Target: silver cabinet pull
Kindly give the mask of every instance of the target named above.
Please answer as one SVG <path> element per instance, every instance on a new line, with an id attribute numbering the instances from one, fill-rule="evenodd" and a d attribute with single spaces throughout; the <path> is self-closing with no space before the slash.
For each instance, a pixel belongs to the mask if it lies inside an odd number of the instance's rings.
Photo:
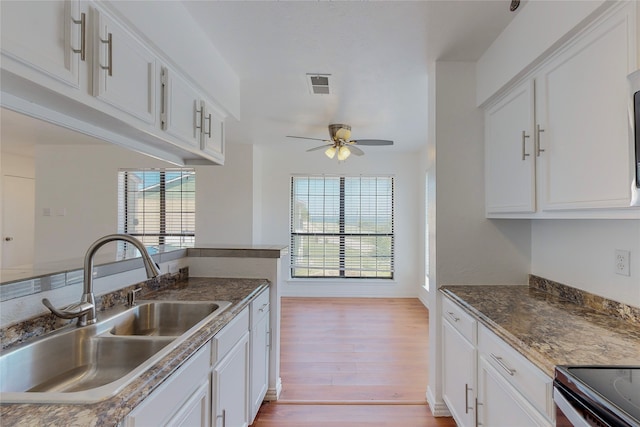
<path id="1" fill-rule="evenodd" d="M 195 111 L 195 129 L 199 129 L 201 131 L 198 133 L 202 134 L 203 129 L 204 111 L 204 107 L 201 105 L 199 110 L 197 100 L 194 107 Z M 200 118 L 199 125 L 198 124 L 198 114 Z"/>
<path id="2" fill-rule="evenodd" d="M 526 161 L 526 157 L 530 156 L 530 154 L 526 153 L 526 139 L 530 137 L 529 135 L 526 135 L 526 133 L 523 129 L 522 134 L 522 161 Z"/>
<path id="3" fill-rule="evenodd" d="M 4 240 L 8 242 L 11 241 L 15 240 L 14 239 L 13 237 L 7 236 Z"/>
<path id="4" fill-rule="evenodd" d="M 469 391 L 472 391 L 472 388 L 468 387 L 468 384 L 465 384 L 465 414 L 468 414 L 469 410 L 473 410 L 473 407 L 469 407 L 469 403 L 468 394 Z"/>
<path id="5" fill-rule="evenodd" d="M 458 317 L 457 318 L 453 312 L 447 312 L 447 313 L 454 322 L 458 322 L 460 319 Z"/>
<path id="6" fill-rule="evenodd" d="M 108 71 L 108 75 L 111 76 L 113 75 L 113 50 L 112 33 L 108 33 L 107 41 L 101 38 L 100 37 L 100 42 L 107 45 L 108 53 L 107 51 L 108 61 L 108 65 L 106 66 L 100 65 L 100 68 Z"/>
<path id="7" fill-rule="evenodd" d="M 218 417 L 222 418 L 222 427 L 226 427 L 226 411 L 224 408 L 222 411 L 222 415 Z"/>
<path id="8" fill-rule="evenodd" d="M 160 94 L 161 98 L 161 114 L 160 112 L 161 120 L 161 129 L 167 130 L 168 124 L 168 119 L 167 115 L 168 107 L 168 69 L 163 67 L 161 70 L 161 90 Z"/>
<path id="9" fill-rule="evenodd" d="M 536 156 L 539 157 L 541 153 L 545 151 L 546 150 L 541 148 L 540 139 L 540 134 L 546 130 L 542 129 L 541 129 L 539 124 L 537 124 L 536 127 L 536 131 L 537 135 L 536 140 Z"/>
<path id="10" fill-rule="evenodd" d="M 212 124 L 212 114 L 210 113 L 209 112 L 208 117 L 204 117 L 206 118 L 204 119 L 209 121 L 209 125 L 208 130 L 207 132 L 203 132 L 210 138 L 211 138 Z"/>
<path id="11" fill-rule="evenodd" d="M 270 304 L 266 303 L 262 305 L 259 309 L 260 312 L 264 312 L 266 307 Z"/>
<path id="12" fill-rule="evenodd" d="M 80 21 L 72 18 L 72 22 L 75 24 L 79 24 L 81 29 L 80 40 L 80 49 L 73 49 L 72 47 L 72 52 L 79 53 L 82 61 L 85 61 L 86 55 L 86 13 L 81 13 Z"/>
<path id="13" fill-rule="evenodd" d="M 490 355 L 493 360 L 503 369 L 511 376 L 515 376 L 516 370 L 511 368 L 506 365 L 502 358 L 503 357 L 496 356 L 495 354 L 491 353 Z"/>

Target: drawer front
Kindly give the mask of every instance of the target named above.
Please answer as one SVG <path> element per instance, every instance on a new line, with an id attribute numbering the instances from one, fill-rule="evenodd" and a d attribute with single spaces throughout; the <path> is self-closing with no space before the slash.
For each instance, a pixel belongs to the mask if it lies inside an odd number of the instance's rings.
<path id="1" fill-rule="evenodd" d="M 478 348 L 480 353 L 484 355 L 486 360 L 538 410 L 549 419 L 553 419 L 552 378 L 548 376 L 500 338 L 482 325 L 478 332 Z"/>
<path id="2" fill-rule="evenodd" d="M 474 344 L 476 343 L 476 336 L 477 324 L 476 320 L 461 307 L 445 296 L 443 300 L 442 316 L 462 335 L 469 341 Z"/>
<path id="3" fill-rule="evenodd" d="M 241 312 L 228 324 L 214 336 L 213 340 L 214 344 L 212 348 L 212 364 L 214 364 L 225 356 L 243 336 L 249 329 L 249 308 L 247 307 Z"/>
<path id="4" fill-rule="evenodd" d="M 261 294 L 257 296 L 251 304 L 251 325 L 255 326 L 269 310 L 270 294 L 269 289 L 265 289 Z"/>

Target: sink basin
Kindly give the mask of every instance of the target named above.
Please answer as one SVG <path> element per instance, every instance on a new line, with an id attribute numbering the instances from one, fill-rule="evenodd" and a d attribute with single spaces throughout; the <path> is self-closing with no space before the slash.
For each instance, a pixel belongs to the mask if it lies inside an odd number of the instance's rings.
<path id="1" fill-rule="evenodd" d="M 187 301 L 146 301 L 90 326 L 66 329 L 51 333 L 0 355 L 0 402 L 30 403 L 43 402 L 72 403 L 95 402 L 111 396 L 160 360 L 189 336 L 189 330 L 223 312 L 232 303 L 224 301 L 192 302 Z"/>
<path id="2" fill-rule="evenodd" d="M 231 303 L 224 301 L 206 302 L 184 301 L 156 301 L 143 303 L 123 313 L 114 320 L 116 324 L 111 331 L 112 335 L 179 336 L 197 324 L 212 313 L 226 309 Z"/>

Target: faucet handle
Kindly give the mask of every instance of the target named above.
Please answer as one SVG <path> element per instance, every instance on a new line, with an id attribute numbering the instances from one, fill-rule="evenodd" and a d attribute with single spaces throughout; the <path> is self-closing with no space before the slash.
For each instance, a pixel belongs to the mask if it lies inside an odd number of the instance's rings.
<path id="1" fill-rule="evenodd" d="M 72 304 L 62 309 L 58 309 L 52 305 L 50 301 L 46 298 L 42 298 L 42 302 L 52 313 L 61 318 L 66 319 L 71 319 L 79 317 L 87 313 L 94 308 L 93 304 L 86 302 L 81 302 L 76 304 Z"/>
<path id="2" fill-rule="evenodd" d="M 132 290 L 127 293 L 127 304 L 128 306 L 132 306 L 136 305 L 136 294 L 142 290 L 141 288 L 137 288 Z"/>

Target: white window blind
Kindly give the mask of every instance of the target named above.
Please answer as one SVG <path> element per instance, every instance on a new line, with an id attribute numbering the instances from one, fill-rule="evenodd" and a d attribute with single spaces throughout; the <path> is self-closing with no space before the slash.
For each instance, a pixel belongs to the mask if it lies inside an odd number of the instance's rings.
<path id="1" fill-rule="evenodd" d="M 357 177 L 337 176 L 293 176 L 291 182 L 291 276 L 295 278 L 309 277 L 320 278 L 393 278 L 394 265 L 394 179 L 389 176 L 361 176 Z"/>
<path id="2" fill-rule="evenodd" d="M 148 169 L 136 170 L 124 169 L 119 171 L 118 180 L 118 231 L 139 238 L 151 254 L 172 249 L 193 247 L 195 238 L 195 169 Z M 122 259 L 136 256 L 137 249 L 123 242 L 118 245 L 118 258 Z"/>

